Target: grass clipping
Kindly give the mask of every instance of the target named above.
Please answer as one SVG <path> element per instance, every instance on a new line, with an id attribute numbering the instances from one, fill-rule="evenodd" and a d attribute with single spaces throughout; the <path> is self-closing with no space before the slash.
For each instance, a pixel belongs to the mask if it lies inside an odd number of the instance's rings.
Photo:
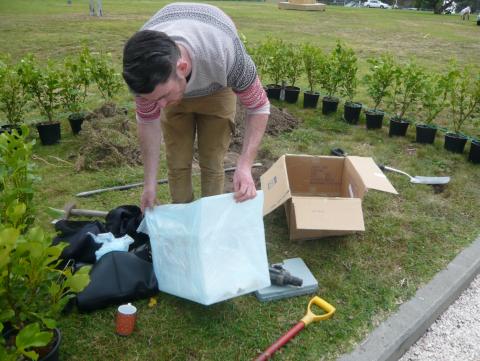
<path id="1" fill-rule="evenodd" d="M 95 111 L 87 115 L 86 119 L 83 123 L 80 135 L 82 145 L 79 152 L 75 166 L 77 171 L 86 170 L 98 170 L 102 168 L 128 165 L 135 166 L 142 164 L 140 151 L 137 136 L 136 122 L 128 118 L 126 111 L 120 111 L 116 112 L 112 117 L 105 117 L 102 111 Z"/>

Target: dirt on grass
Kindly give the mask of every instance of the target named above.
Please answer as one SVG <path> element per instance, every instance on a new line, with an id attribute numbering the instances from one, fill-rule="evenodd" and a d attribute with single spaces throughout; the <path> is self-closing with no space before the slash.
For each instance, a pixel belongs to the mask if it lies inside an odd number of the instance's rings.
<path id="1" fill-rule="evenodd" d="M 79 151 L 75 165 L 76 171 L 85 170 L 98 170 L 105 167 L 110 167 L 127 164 L 133 166 L 142 164 L 140 150 L 137 139 L 136 122 L 127 115 L 126 109 L 122 108 L 118 108 L 113 104 L 106 104 L 88 114 L 82 125 L 82 129 L 79 134 L 82 145 Z"/>
<path id="2" fill-rule="evenodd" d="M 82 145 L 77 156 L 75 167 L 77 171 L 86 170 L 98 170 L 102 168 L 123 165 L 137 166 L 142 164 L 140 149 L 138 143 L 135 120 L 128 116 L 126 109 L 116 107 L 115 104 L 106 104 L 88 114 L 82 126 L 82 130 L 79 135 Z M 246 110 L 241 104 L 237 103 L 237 112 L 235 120 L 235 128 L 229 150 L 225 157 L 225 168 L 234 167 L 241 151 L 245 130 Z M 299 126 L 301 121 L 283 109 L 272 106 L 266 133 L 271 136 L 276 136 L 282 133 L 291 131 Z M 260 151 L 255 162 L 262 164 L 251 169 L 258 190 L 260 187 L 260 176 L 271 166 L 274 161 L 267 153 Z M 233 192 L 233 177 L 234 171 L 228 171 L 225 176 L 225 192 Z M 199 172 L 198 162 L 194 160 L 193 168 L 195 172 Z"/>
<path id="3" fill-rule="evenodd" d="M 245 123 L 247 111 L 241 104 L 237 102 L 237 109 L 235 121 L 235 128 L 230 147 L 230 151 L 226 155 L 224 160 L 225 164 L 225 168 L 236 166 L 236 162 L 242 147 L 245 130 Z M 300 124 L 300 120 L 291 115 L 287 110 L 278 108 L 271 104 L 271 112 L 265 134 L 272 136 L 276 136 L 282 133 L 289 132 L 297 128 Z M 257 156 L 256 162 L 262 164 L 252 168 L 252 175 L 257 189 L 260 189 L 260 176 L 272 165 L 275 160 L 268 154 L 260 150 Z M 233 179 L 234 171 L 225 173 L 225 192 L 233 192 Z"/>
<path id="4" fill-rule="evenodd" d="M 269 119 L 265 133 L 272 136 L 276 136 L 282 133 L 291 131 L 299 127 L 300 121 L 292 115 L 285 109 L 281 109 L 271 104 L 271 106 Z M 237 105 L 235 121 L 235 128 L 230 147 L 231 152 L 232 151 L 240 152 L 242 146 L 245 129 L 245 121 L 247 114 L 246 108 L 242 106 L 238 101 Z"/>

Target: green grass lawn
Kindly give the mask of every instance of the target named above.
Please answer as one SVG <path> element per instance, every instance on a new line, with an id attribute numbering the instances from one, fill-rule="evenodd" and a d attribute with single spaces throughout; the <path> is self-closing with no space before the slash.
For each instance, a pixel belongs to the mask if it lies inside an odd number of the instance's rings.
<path id="1" fill-rule="evenodd" d="M 420 175 L 450 175 L 453 179 L 444 192 L 435 194 L 431 187 L 410 184 L 405 177 L 391 174 L 389 178 L 399 192 L 398 196 L 371 191 L 363 202 L 366 232 L 355 235 L 304 242 L 289 242 L 284 210 L 280 208 L 264 219 L 269 261 L 274 262 L 293 257 L 302 257 L 320 283 L 319 295 L 338 308 L 334 319 L 311 325 L 278 354 L 277 360 L 331 360 L 350 349 L 391 312 L 414 294 L 417 288 L 428 281 L 477 236 L 480 227 L 478 179 L 480 168 L 467 162 L 466 155 L 454 155 L 443 150 L 443 138 L 438 134 L 435 146 L 425 146 L 414 143 L 414 130 L 410 129 L 407 137 L 395 139 L 388 138 L 388 129 L 366 132 L 364 124 L 350 126 L 341 121 L 341 113 L 324 118 L 319 110 L 305 110 L 289 104 L 288 109 L 304 122 L 298 130 L 276 137 L 266 137 L 261 152 L 275 158 L 285 153 L 328 154 L 332 147 L 342 147 L 351 154 L 374 157 L 376 161 Z M 126 339 L 114 334 L 114 307 L 88 314 L 71 313 L 61 320 L 63 335 L 61 350 L 63 360 L 250 360 L 303 316 L 309 297 L 301 297 L 270 303 L 261 303 L 249 295 L 207 307 L 160 293 L 157 305 L 150 308 L 147 300 L 134 303 L 139 307 L 137 332 Z M 366 73 L 366 58 L 390 50 L 400 62 L 414 55 L 424 67 L 442 71 L 453 57 L 462 65 L 478 62 L 480 28 L 475 25 L 473 15 L 470 21 L 461 21 L 458 16 L 436 16 L 431 13 L 328 7 L 326 12 L 279 11 L 272 2 L 214 2 L 228 13 L 249 42 L 256 43 L 269 34 L 297 43 L 309 40 L 330 51 L 338 39 L 355 49 L 360 61 L 360 74 Z M 167 1 L 103 1 L 105 18 L 88 17 L 88 1 L 76 1 L 70 6 L 64 1 L 42 0 L 0 1 L 0 51 L 18 59 L 30 51 L 40 59 L 52 58 L 58 60 L 86 45 L 95 50 L 111 51 L 120 68 L 122 47 L 125 40 Z M 42 180 L 36 187 L 37 223 L 50 228 L 50 217 L 45 211 L 46 206 L 61 207 L 79 191 L 135 182 L 142 179 L 142 168 L 124 166 L 96 171 L 75 172 L 73 163 L 82 140 L 71 135 L 68 124 L 63 117 L 62 144 L 48 147 L 35 146 L 35 161 Z M 106 210 L 124 204 L 138 204 L 141 188 L 76 200 L 79 207 Z M 126 90 L 118 98 L 120 105 L 132 108 L 130 96 Z M 101 104 L 92 90 L 88 104 L 91 110 Z M 167 186 L 159 186 L 159 199 L 168 203 Z M 358 100 L 369 104 L 364 89 L 360 86 Z M 465 130 L 472 136 L 480 136 L 477 128 L 470 126 Z M 31 111 L 28 121 L 33 123 L 39 117 Z M 163 167 L 158 178 L 167 176 Z"/>

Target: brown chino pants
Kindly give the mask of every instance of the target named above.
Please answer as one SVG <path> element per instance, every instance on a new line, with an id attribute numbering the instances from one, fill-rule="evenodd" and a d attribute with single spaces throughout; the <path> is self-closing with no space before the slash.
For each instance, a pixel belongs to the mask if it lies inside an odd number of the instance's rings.
<path id="1" fill-rule="evenodd" d="M 224 158 L 230 143 L 236 108 L 236 96 L 230 88 L 226 88 L 207 96 L 183 99 L 180 103 L 166 107 L 162 113 L 161 125 L 165 142 L 169 184 L 172 203 L 187 203 L 193 201 L 194 197 L 191 178 L 195 136 L 197 136 L 199 163 L 201 171 L 201 197 L 222 194 L 224 189 Z"/>

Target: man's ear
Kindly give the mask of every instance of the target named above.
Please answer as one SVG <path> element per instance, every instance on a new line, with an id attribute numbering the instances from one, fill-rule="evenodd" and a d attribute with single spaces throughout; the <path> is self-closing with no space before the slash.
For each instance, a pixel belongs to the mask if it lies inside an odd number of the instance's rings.
<path id="1" fill-rule="evenodd" d="M 188 75 L 186 74 L 188 66 L 187 62 L 183 59 L 181 57 L 177 62 L 177 72 L 178 72 L 184 76 Z"/>

